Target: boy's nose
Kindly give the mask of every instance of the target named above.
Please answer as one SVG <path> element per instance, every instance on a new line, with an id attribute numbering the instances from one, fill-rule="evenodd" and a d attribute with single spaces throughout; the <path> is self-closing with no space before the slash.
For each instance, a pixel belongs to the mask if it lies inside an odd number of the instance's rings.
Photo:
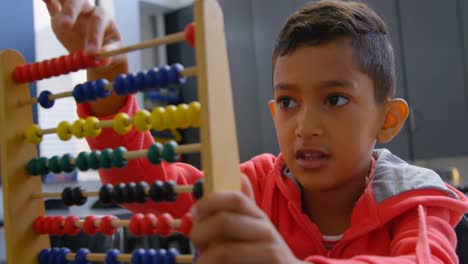
<path id="1" fill-rule="evenodd" d="M 320 120 L 319 115 L 315 114 L 310 110 L 305 110 L 300 112 L 297 117 L 297 122 L 295 132 L 296 136 L 301 138 L 305 138 L 324 135 L 323 134 L 324 130 Z"/>

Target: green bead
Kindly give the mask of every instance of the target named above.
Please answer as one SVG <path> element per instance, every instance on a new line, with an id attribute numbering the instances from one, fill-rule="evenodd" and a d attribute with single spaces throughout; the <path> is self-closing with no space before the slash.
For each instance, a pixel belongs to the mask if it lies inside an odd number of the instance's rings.
<path id="1" fill-rule="evenodd" d="M 100 168 L 111 168 L 112 166 L 112 156 L 113 152 L 112 149 L 108 148 L 107 148 L 103 150 L 102 150 L 99 158 L 99 162 Z"/>
<path id="2" fill-rule="evenodd" d="M 60 161 L 60 165 L 63 171 L 68 173 L 73 171 L 75 168 L 76 167 L 72 164 L 71 163 L 72 158 L 71 154 L 66 154 L 64 155 L 63 155 Z"/>
<path id="3" fill-rule="evenodd" d="M 30 176 L 31 175 L 38 175 L 37 167 L 36 163 L 37 165 L 37 159 L 35 158 L 33 159 L 32 159 L 28 162 L 27 166 L 27 170 Z"/>
<path id="4" fill-rule="evenodd" d="M 89 169 L 88 158 L 88 153 L 84 152 L 80 152 L 77 157 L 75 161 L 76 166 L 79 170 L 83 171 L 87 171 Z"/>
<path id="5" fill-rule="evenodd" d="M 44 157 L 42 157 L 37 160 L 36 167 L 37 173 L 41 175 L 47 175 L 49 173 L 49 169 L 47 165 L 48 161 L 48 159 Z"/>
<path id="6" fill-rule="evenodd" d="M 126 148 L 121 146 L 122 147 L 119 147 L 115 148 L 112 154 L 112 165 L 115 167 L 121 168 L 127 165 L 128 161 L 123 156 L 127 151 L 127 149 Z"/>
<path id="7" fill-rule="evenodd" d="M 50 171 L 54 173 L 58 173 L 62 172 L 62 169 L 60 165 L 60 157 L 58 156 L 54 156 L 49 159 L 49 167 Z"/>
<path id="8" fill-rule="evenodd" d="M 170 140 L 172 141 L 168 141 L 164 146 L 162 153 L 163 158 L 168 162 L 174 162 L 178 160 L 180 156 L 175 154 L 175 150 L 178 146 L 178 144 L 174 141 Z"/>
<path id="9" fill-rule="evenodd" d="M 88 160 L 87 162 L 90 169 L 94 169 L 95 170 L 100 168 L 100 161 L 101 151 L 97 150 L 96 151 L 92 151 L 88 156 Z"/>
<path id="10" fill-rule="evenodd" d="M 154 143 L 148 148 L 147 157 L 148 159 L 151 163 L 156 165 L 161 163 L 162 162 L 161 153 L 163 149 L 163 145 L 161 143 L 157 142 L 155 143 Z"/>

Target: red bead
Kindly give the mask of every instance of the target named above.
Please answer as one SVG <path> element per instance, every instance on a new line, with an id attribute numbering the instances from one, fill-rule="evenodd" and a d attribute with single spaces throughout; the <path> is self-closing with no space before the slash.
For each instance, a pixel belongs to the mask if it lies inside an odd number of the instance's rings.
<path id="1" fill-rule="evenodd" d="M 33 228 L 36 233 L 41 234 L 46 234 L 45 231 L 45 225 L 46 217 L 41 215 L 42 216 L 37 217 L 34 222 L 33 224 Z"/>
<path id="2" fill-rule="evenodd" d="M 179 231 L 186 236 L 189 236 L 192 226 L 192 221 L 191 214 L 187 213 L 181 219 L 181 223 L 178 229 L 178 231 Z"/>
<path id="3" fill-rule="evenodd" d="M 184 31 L 185 35 L 185 39 L 188 44 L 193 47 L 195 47 L 195 27 L 194 23 L 191 23 L 186 26 Z"/>
<path id="4" fill-rule="evenodd" d="M 171 228 L 170 223 L 173 219 L 171 215 L 167 213 L 163 213 L 158 216 L 158 220 L 156 224 L 156 229 L 157 229 L 159 234 L 165 236 L 169 236 L 167 235 L 171 234 Z"/>
<path id="5" fill-rule="evenodd" d="M 65 217 L 64 231 L 66 235 L 76 235 L 81 232 L 80 228 L 75 226 L 75 223 L 79 221 L 80 220 L 79 217 L 72 215 Z"/>
<path id="6" fill-rule="evenodd" d="M 105 234 L 106 235 L 113 235 L 116 231 L 117 228 L 112 225 L 113 220 L 117 220 L 118 218 L 112 215 L 107 215 L 103 217 L 102 216 L 101 220 L 99 228 L 100 228 L 101 233 Z"/>
<path id="7" fill-rule="evenodd" d="M 144 215 L 141 213 L 137 213 L 132 216 L 130 220 L 129 228 L 133 235 L 134 234 L 135 236 L 139 236 L 143 235 L 143 232 L 142 227 L 144 219 Z"/>
<path id="8" fill-rule="evenodd" d="M 83 229 L 86 234 L 91 235 L 95 235 L 99 230 L 99 228 L 95 226 L 95 222 L 99 220 L 99 218 L 93 215 L 88 215 L 84 220 Z"/>
<path id="9" fill-rule="evenodd" d="M 51 216 L 47 216 L 44 223 L 44 230 L 45 234 L 52 234 L 53 226 L 53 217 Z"/>
<path id="10" fill-rule="evenodd" d="M 65 219 L 65 217 L 61 216 L 55 216 L 51 219 L 52 225 L 52 230 L 51 234 L 56 235 L 63 235 L 64 233 L 64 228 L 63 224 L 62 224 Z"/>
<path id="11" fill-rule="evenodd" d="M 142 232 L 146 235 L 153 235 L 157 234 L 157 230 L 156 226 L 157 222 L 157 218 L 155 214 L 149 213 L 144 216 L 144 219 L 142 223 Z"/>

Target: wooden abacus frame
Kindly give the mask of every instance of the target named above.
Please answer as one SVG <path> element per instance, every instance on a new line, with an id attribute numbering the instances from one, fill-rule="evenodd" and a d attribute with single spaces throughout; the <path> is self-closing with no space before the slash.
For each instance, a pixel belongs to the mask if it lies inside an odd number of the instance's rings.
<path id="1" fill-rule="evenodd" d="M 26 63 L 21 54 L 13 50 L 0 51 L 0 124 L 1 170 L 3 193 L 6 252 L 8 263 L 12 264 L 37 263 L 37 256 L 42 249 L 50 247 L 49 237 L 45 235 L 38 235 L 33 228 L 33 223 L 36 217 L 46 214 L 43 199 L 34 199 L 31 195 L 42 191 L 41 177 L 29 176 L 26 169 L 27 162 L 36 157 L 36 146 L 27 142 L 24 138 L 24 131 L 33 123 L 31 107 L 20 103 L 30 100 L 28 85 L 16 83 L 12 74 L 15 67 Z M 223 15 L 218 4 L 215 0 L 194 0 L 194 13 L 196 29 L 195 41 L 196 59 L 196 69 L 198 85 L 198 95 L 201 105 L 201 119 L 200 138 L 201 144 L 202 166 L 204 173 L 204 194 L 219 190 L 240 190 L 240 177 L 238 149 L 232 99 L 231 86 L 224 31 Z"/>

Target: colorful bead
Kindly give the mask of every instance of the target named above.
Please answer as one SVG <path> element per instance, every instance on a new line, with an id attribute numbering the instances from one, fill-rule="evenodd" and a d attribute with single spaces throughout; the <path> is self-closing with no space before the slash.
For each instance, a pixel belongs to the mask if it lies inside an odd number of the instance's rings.
<path id="1" fill-rule="evenodd" d="M 181 223 L 178 229 L 183 235 L 188 236 L 189 236 L 192 226 L 192 219 L 191 214 L 187 213 L 181 218 Z"/>
<path id="2" fill-rule="evenodd" d="M 102 217 L 100 222 L 100 226 L 99 228 L 102 234 L 103 233 L 105 235 L 113 235 L 116 231 L 116 226 L 115 228 L 112 224 L 113 221 L 119 219 L 116 217 L 111 215 L 107 215 L 103 217 Z"/>
<path id="3" fill-rule="evenodd" d="M 83 103 L 87 101 L 85 90 L 86 88 L 84 84 L 78 84 L 73 88 L 72 95 L 77 103 Z"/>
<path id="4" fill-rule="evenodd" d="M 156 253 L 156 263 L 159 263 L 168 264 L 166 260 L 167 255 L 167 251 L 164 249 L 158 249 Z"/>
<path id="5" fill-rule="evenodd" d="M 46 234 L 44 224 L 46 220 L 46 217 L 42 215 L 36 218 L 33 223 L 33 227 L 34 231 L 38 234 Z"/>
<path id="6" fill-rule="evenodd" d="M 167 87 L 169 84 L 169 73 L 170 67 L 168 66 L 164 66 L 159 68 L 157 74 L 160 84 L 159 86 L 162 87 Z"/>
<path id="7" fill-rule="evenodd" d="M 129 133 L 132 127 L 132 125 L 130 121 L 130 117 L 125 113 L 122 113 L 122 112 L 116 115 L 113 120 L 113 128 L 118 134 L 123 135 Z"/>
<path id="8" fill-rule="evenodd" d="M 137 131 L 143 132 L 147 131 L 151 129 L 151 123 L 150 121 L 151 113 L 146 110 L 139 110 L 133 117 L 133 123 Z"/>
<path id="9" fill-rule="evenodd" d="M 120 264 L 123 262 L 118 261 L 117 258 L 120 254 L 120 251 L 117 249 L 109 249 L 106 253 L 105 264 Z"/>
<path id="10" fill-rule="evenodd" d="M 84 95 L 86 99 L 84 100 L 89 101 L 94 101 L 97 99 L 97 95 L 92 82 L 87 82 L 82 85 L 84 86 L 83 89 Z"/>
<path id="11" fill-rule="evenodd" d="M 112 197 L 113 185 L 111 184 L 105 184 L 100 188 L 99 195 L 99 201 L 104 204 L 108 204 L 112 203 Z"/>
<path id="12" fill-rule="evenodd" d="M 163 149 L 162 151 L 162 155 L 165 161 L 166 160 L 168 162 L 174 162 L 178 160 L 179 159 L 179 155 L 176 154 L 175 151 L 177 149 L 178 145 L 175 141 L 171 140 L 165 144 Z"/>
<path id="13" fill-rule="evenodd" d="M 54 156 L 50 158 L 48 163 L 50 171 L 54 173 L 58 173 L 62 172 L 62 170 L 60 164 L 60 157 L 58 156 Z"/>
<path id="14" fill-rule="evenodd" d="M 142 263 L 144 264 L 148 264 L 159 263 L 163 264 L 162 262 L 158 262 L 156 258 L 157 252 L 155 249 L 149 248 L 151 249 L 147 249 L 145 253 L 145 260 L 147 261 Z"/>
<path id="15" fill-rule="evenodd" d="M 128 94 L 128 87 L 127 78 L 126 74 L 120 74 L 114 78 L 113 83 L 113 87 L 116 94 L 123 96 Z"/>
<path id="16" fill-rule="evenodd" d="M 91 262 L 86 260 L 87 255 L 91 253 L 89 249 L 84 248 L 80 248 L 76 253 L 75 260 L 75 264 L 92 264 Z"/>
<path id="17" fill-rule="evenodd" d="M 176 121 L 176 117 L 177 107 L 173 105 L 169 105 L 165 107 L 165 108 L 164 123 L 166 124 L 167 128 L 173 130 L 178 128 Z"/>
<path id="18" fill-rule="evenodd" d="M 54 216 L 52 219 L 52 230 L 51 234 L 56 235 L 63 235 L 64 233 L 64 228 L 63 223 L 65 219 L 65 217 L 63 216 Z"/>
<path id="19" fill-rule="evenodd" d="M 60 250 L 57 255 L 56 260 L 56 264 L 72 264 L 66 258 L 66 257 L 70 252 L 71 254 L 71 250 L 67 248 L 60 248 Z"/>
<path id="20" fill-rule="evenodd" d="M 163 187 L 164 183 L 161 181 L 157 180 L 158 181 L 154 181 L 150 188 L 149 195 L 153 201 L 158 202 L 162 201 L 164 200 L 163 191 Z"/>
<path id="21" fill-rule="evenodd" d="M 87 122 L 83 119 L 77 119 L 73 124 L 71 128 L 71 131 L 74 136 L 78 138 L 83 138 L 85 135 L 85 131 L 84 127 L 86 123 Z"/>
<path id="22" fill-rule="evenodd" d="M 198 199 L 202 198 L 203 194 L 203 180 L 199 180 L 194 184 L 192 192 L 194 197 L 198 200 Z"/>
<path id="23" fill-rule="evenodd" d="M 157 232 L 156 224 L 158 220 L 155 214 L 149 213 L 144 215 L 144 219 L 142 222 L 142 227 L 141 225 L 142 232 L 146 235 L 156 235 L 158 231 Z"/>
<path id="24" fill-rule="evenodd" d="M 100 155 L 99 158 L 99 162 L 100 168 L 111 168 L 112 166 L 112 156 L 113 150 L 109 148 L 107 148 L 102 150 Z"/>
<path id="25" fill-rule="evenodd" d="M 89 161 L 89 154 L 86 152 L 80 152 L 77 157 L 75 161 L 75 164 L 78 169 L 82 171 L 87 171 L 89 168 L 88 159 Z"/>
<path id="26" fill-rule="evenodd" d="M 75 205 L 80 206 L 86 203 L 87 199 L 87 196 L 84 195 L 85 189 L 84 189 L 80 187 L 74 187 L 72 191 L 72 198 L 73 202 Z"/>
<path id="27" fill-rule="evenodd" d="M 64 204 L 68 206 L 70 206 L 74 205 L 73 197 L 72 192 L 72 188 L 70 187 L 65 187 L 62 191 L 61 197 Z"/>
<path id="28" fill-rule="evenodd" d="M 79 234 L 81 231 L 81 229 L 74 224 L 76 223 L 80 220 L 79 217 L 78 217 L 74 215 L 70 215 L 65 218 L 64 229 L 65 234 L 73 236 Z"/>
<path id="29" fill-rule="evenodd" d="M 71 125 L 70 123 L 66 121 L 61 121 L 63 122 L 60 122 L 56 129 L 56 132 L 60 140 L 61 139 L 63 141 L 67 141 L 71 139 L 72 135 L 73 135 L 71 131 Z"/>
<path id="30" fill-rule="evenodd" d="M 38 144 L 42 142 L 43 137 L 39 135 L 40 130 L 41 130 L 39 126 L 35 124 L 27 128 L 25 132 L 25 136 L 28 142 L 32 143 L 33 144 Z"/>
<path id="31" fill-rule="evenodd" d="M 129 203 L 133 203 L 135 200 L 135 190 L 136 186 L 135 182 L 128 182 L 127 184 L 126 182 L 124 189 L 125 187 L 124 193 L 126 193 L 126 197 L 125 202 Z"/>
<path id="32" fill-rule="evenodd" d="M 44 157 L 41 157 L 37 159 L 36 168 L 37 173 L 41 175 L 47 175 L 49 172 L 48 163 L 48 159 Z"/>
<path id="33" fill-rule="evenodd" d="M 181 76 L 181 74 L 184 70 L 184 66 L 178 63 L 171 65 L 168 74 L 168 82 L 174 85 L 182 85 L 186 83 L 186 78 Z"/>
<path id="34" fill-rule="evenodd" d="M 109 81 L 105 79 L 99 79 L 97 80 L 92 82 L 92 86 L 94 87 L 96 94 L 99 98 L 107 98 L 111 93 L 111 91 L 106 88 L 109 84 Z"/>
<path id="35" fill-rule="evenodd" d="M 144 216 L 142 213 L 139 213 L 135 214 L 130 218 L 129 229 L 135 236 L 139 236 L 143 235 L 142 228 L 142 224 L 144 220 Z"/>
<path id="36" fill-rule="evenodd" d="M 95 170 L 100 168 L 100 160 L 99 160 L 101 155 L 101 151 L 97 150 L 93 151 L 88 155 L 88 160 L 87 162 L 90 169 L 94 169 Z"/>
<path id="37" fill-rule="evenodd" d="M 146 85 L 145 72 L 139 72 L 135 74 L 133 74 L 134 78 L 134 82 L 133 85 L 136 90 L 142 92 L 146 89 Z"/>
<path id="38" fill-rule="evenodd" d="M 158 72 L 158 68 L 152 68 L 147 71 L 145 77 L 145 83 L 147 86 L 147 88 L 157 88 L 161 86 L 161 83 L 159 79 Z"/>
<path id="39" fill-rule="evenodd" d="M 52 250 L 49 248 L 41 250 L 38 256 L 38 258 L 39 264 L 48 264 L 49 262 L 50 254 L 51 256 Z"/>
<path id="40" fill-rule="evenodd" d="M 133 264 L 142 264 L 144 260 L 145 254 L 145 250 L 140 248 L 141 249 L 134 250 L 132 254 L 131 261 L 130 263 Z"/>
<path id="41" fill-rule="evenodd" d="M 142 182 L 144 181 L 136 183 L 136 184 L 133 195 L 134 195 L 134 198 L 135 202 L 140 203 L 144 203 L 146 200 L 146 192 L 149 188 L 149 186 L 146 182 Z"/>
<path id="42" fill-rule="evenodd" d="M 99 218 L 93 215 L 89 215 L 84 219 L 83 228 L 84 232 L 89 235 L 94 235 L 100 230 L 98 229 L 100 228 L 96 227 L 95 222 L 99 220 Z"/>
<path id="43" fill-rule="evenodd" d="M 54 100 L 50 100 L 49 97 L 53 94 L 49 91 L 45 90 L 41 92 L 38 98 L 38 101 L 41 106 L 46 109 L 48 109 L 52 107 L 53 106 L 55 101 Z"/>
<path id="44" fill-rule="evenodd" d="M 136 84 L 137 80 L 136 79 L 136 75 L 132 74 L 128 74 L 127 76 L 126 74 L 127 93 L 131 94 L 136 93 L 138 92 L 138 88 Z"/>
<path id="45" fill-rule="evenodd" d="M 195 27 L 194 23 L 191 23 L 187 25 L 184 30 L 185 40 L 191 47 L 195 47 Z"/>
<path id="46" fill-rule="evenodd" d="M 49 258 L 49 264 L 53 264 L 57 263 L 57 258 L 60 252 L 60 248 L 54 247 L 53 249 L 52 247 L 52 251 L 51 254 Z"/>
<path id="47" fill-rule="evenodd" d="M 175 115 L 175 120 L 174 120 L 177 125 L 177 128 L 184 129 L 190 127 L 191 123 L 189 113 L 189 106 L 186 104 L 179 104 L 177 107 L 177 109 Z"/>
<path id="48" fill-rule="evenodd" d="M 98 118 L 91 116 L 90 116 L 85 119 L 84 129 L 84 133 L 86 137 L 87 136 L 94 138 L 98 136 L 101 133 L 102 129 L 97 127 L 97 126 L 99 123 L 100 122 Z"/>
<path id="49" fill-rule="evenodd" d="M 177 198 L 177 194 L 175 191 L 176 184 L 174 181 L 170 180 L 167 181 L 163 183 L 163 194 L 164 200 L 169 201 L 175 201 Z"/>
<path id="50" fill-rule="evenodd" d="M 111 159 L 112 161 L 112 166 L 116 167 L 121 168 L 127 165 L 128 161 L 128 160 L 124 158 L 125 153 L 127 153 L 127 149 L 125 147 L 119 146 L 121 147 L 118 147 L 113 150 Z"/>
<path id="51" fill-rule="evenodd" d="M 175 264 L 177 263 L 176 260 L 179 253 L 175 248 L 169 248 L 171 249 L 167 250 L 166 257 L 166 263 L 164 264 Z"/>
<path id="52" fill-rule="evenodd" d="M 200 117 L 201 119 L 200 110 L 201 106 L 199 102 L 191 102 L 188 106 L 188 117 L 190 121 L 191 127 L 197 128 L 200 127 Z"/>
<path id="53" fill-rule="evenodd" d="M 34 158 L 30 160 L 27 165 L 27 170 L 29 175 L 38 175 L 37 164 L 37 160 L 38 159 Z"/>
<path id="54" fill-rule="evenodd" d="M 127 199 L 127 193 L 125 190 L 125 184 L 123 183 L 119 183 L 113 187 L 112 192 L 112 200 L 117 203 L 124 203 Z"/>
<path id="55" fill-rule="evenodd" d="M 163 145 L 161 143 L 157 142 L 155 142 L 148 148 L 147 157 L 149 161 L 153 164 L 157 165 L 161 163 L 162 162 L 162 158 L 161 154 L 163 149 Z"/>
<path id="56" fill-rule="evenodd" d="M 75 168 L 75 166 L 71 162 L 73 158 L 72 157 L 70 154 L 66 154 L 62 156 L 60 160 L 60 164 L 62 171 L 67 172 L 72 172 Z"/>
<path id="57" fill-rule="evenodd" d="M 157 107 L 153 109 L 151 113 L 150 121 L 153 129 L 157 131 L 161 131 L 167 129 L 167 123 L 165 123 L 165 109 L 161 107 Z"/>
<path id="58" fill-rule="evenodd" d="M 173 220 L 172 216 L 171 215 L 167 213 L 163 213 L 158 216 L 158 220 L 156 224 L 156 229 L 157 229 L 159 234 L 163 236 L 168 236 L 172 231 L 170 224 Z"/>

